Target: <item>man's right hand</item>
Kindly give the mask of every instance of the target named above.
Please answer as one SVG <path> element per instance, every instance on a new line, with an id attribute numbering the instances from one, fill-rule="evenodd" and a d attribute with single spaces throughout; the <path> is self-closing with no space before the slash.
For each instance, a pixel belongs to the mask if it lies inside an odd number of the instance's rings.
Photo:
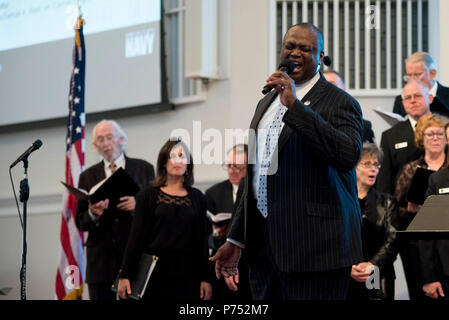
<path id="1" fill-rule="evenodd" d="M 417 204 L 409 202 L 408 201 L 407 207 L 407 211 L 412 213 L 416 213 L 421 209 L 422 205 Z"/>
<path id="2" fill-rule="evenodd" d="M 351 272 L 351 276 L 355 281 L 360 282 L 365 282 L 369 277 L 372 271 L 373 266 L 374 267 L 372 263 L 368 262 L 363 262 L 356 265 L 352 265 Z"/>
<path id="3" fill-rule="evenodd" d="M 225 242 L 218 250 L 214 256 L 209 258 L 209 261 L 216 261 L 215 268 L 215 272 L 218 279 L 222 276 L 226 277 L 230 277 L 238 275 L 238 271 L 237 266 L 240 258 L 241 252 L 241 248 L 229 242 Z"/>
<path id="4" fill-rule="evenodd" d="M 97 202 L 98 203 L 92 204 L 91 204 L 89 200 L 89 209 L 92 214 L 98 217 L 100 217 L 107 208 L 108 208 L 109 204 L 109 199 L 105 199 L 105 200 Z"/>
<path id="5" fill-rule="evenodd" d="M 119 279 L 118 287 L 117 291 L 118 295 L 121 299 L 128 299 L 128 295 L 131 294 L 131 287 L 129 279 L 123 278 L 125 279 Z"/>
<path id="6" fill-rule="evenodd" d="M 239 274 L 236 274 L 236 275 L 224 278 L 226 284 L 229 290 L 234 291 L 238 291 L 238 287 L 237 285 L 239 282 Z"/>
<path id="7" fill-rule="evenodd" d="M 425 293 L 425 295 L 433 299 L 437 299 L 440 295 L 440 297 L 444 297 L 445 296 L 444 293 L 442 286 L 440 282 L 430 282 L 432 283 L 428 283 L 423 286 L 423 290 Z"/>

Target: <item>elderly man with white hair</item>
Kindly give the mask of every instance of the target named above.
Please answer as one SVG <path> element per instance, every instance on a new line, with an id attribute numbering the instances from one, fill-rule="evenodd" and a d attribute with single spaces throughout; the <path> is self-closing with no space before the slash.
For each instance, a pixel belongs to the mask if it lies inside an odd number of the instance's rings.
<path id="1" fill-rule="evenodd" d="M 80 231 L 88 231 L 88 238 L 86 244 L 87 250 L 86 281 L 89 287 L 89 295 L 91 300 L 115 300 L 115 294 L 111 291 L 111 287 L 119 271 L 128 237 L 136 203 L 134 196 L 126 196 L 119 199 L 118 203 L 111 202 L 107 199 L 94 203 L 87 200 L 79 200 L 77 205 L 76 224 Z M 114 120 L 102 120 L 93 128 L 93 145 L 96 150 L 104 159 L 82 172 L 80 176 L 78 187 L 85 190 L 89 190 L 102 180 L 109 177 L 121 166 L 134 180 L 139 186 L 141 190 L 149 186 L 150 181 L 154 179 L 154 169 L 153 165 L 144 160 L 129 158 L 123 153 L 127 142 L 126 134 Z"/>
<path id="2" fill-rule="evenodd" d="M 430 106 L 430 111 L 444 116 L 449 117 L 449 88 L 442 85 L 436 80 L 437 72 L 436 66 L 431 56 L 425 52 L 415 52 L 406 59 L 405 64 L 406 75 L 404 77 L 404 81 L 409 82 L 415 80 L 422 82 L 429 88 L 429 93 L 434 98 Z M 395 99 L 393 110 L 393 112 L 400 114 L 404 116 L 407 114 L 403 104 L 401 95 L 398 95 Z"/>

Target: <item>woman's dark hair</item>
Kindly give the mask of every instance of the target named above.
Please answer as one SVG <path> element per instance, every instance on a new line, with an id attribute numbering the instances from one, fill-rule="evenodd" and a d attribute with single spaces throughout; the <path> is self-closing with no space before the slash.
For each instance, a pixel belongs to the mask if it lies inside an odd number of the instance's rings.
<path id="1" fill-rule="evenodd" d="M 187 159 L 187 166 L 186 170 L 184 174 L 183 185 L 186 188 L 192 186 L 194 182 L 193 169 L 193 159 L 189 150 L 187 146 L 182 142 L 180 138 L 170 138 L 162 147 L 159 153 L 157 162 L 156 177 L 151 184 L 155 187 L 161 187 L 166 186 L 167 180 L 167 175 L 166 164 L 170 158 L 170 154 L 172 150 L 176 147 L 181 146 L 183 149 Z"/>

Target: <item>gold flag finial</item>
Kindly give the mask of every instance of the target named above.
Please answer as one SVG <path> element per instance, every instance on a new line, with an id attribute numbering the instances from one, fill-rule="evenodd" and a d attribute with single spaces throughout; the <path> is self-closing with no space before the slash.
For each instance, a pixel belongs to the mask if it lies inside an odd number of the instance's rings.
<path id="1" fill-rule="evenodd" d="M 77 3 L 78 12 L 78 16 L 76 20 L 74 28 L 75 30 L 79 30 L 81 27 L 81 26 L 85 24 L 85 22 L 83 18 L 82 20 L 81 7 L 80 0 L 78 0 Z"/>

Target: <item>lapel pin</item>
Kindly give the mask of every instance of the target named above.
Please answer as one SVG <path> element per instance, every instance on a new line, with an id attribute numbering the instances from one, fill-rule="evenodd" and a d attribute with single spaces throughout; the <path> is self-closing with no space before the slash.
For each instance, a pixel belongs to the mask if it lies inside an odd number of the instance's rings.
<path id="1" fill-rule="evenodd" d="M 311 102 L 308 100 L 304 102 L 304 105 L 309 106 Z"/>

